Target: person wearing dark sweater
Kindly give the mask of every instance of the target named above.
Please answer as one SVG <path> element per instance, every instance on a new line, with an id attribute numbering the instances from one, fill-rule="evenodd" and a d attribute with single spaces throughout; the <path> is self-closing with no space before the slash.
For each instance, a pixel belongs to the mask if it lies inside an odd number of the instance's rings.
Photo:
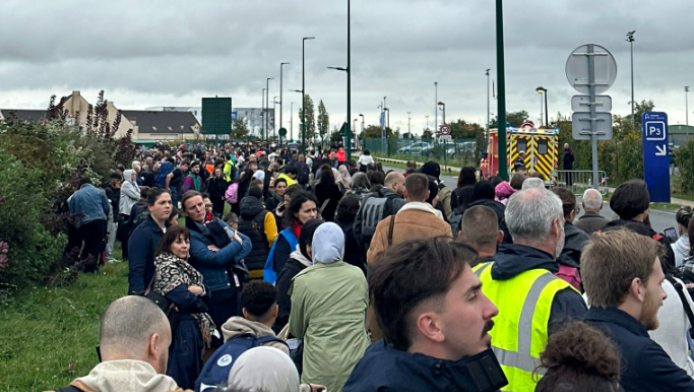
<path id="1" fill-rule="evenodd" d="M 314 187 L 315 193 L 318 200 L 318 204 L 319 208 L 324 207 L 321 212 L 321 216 L 327 221 L 333 221 L 338 203 L 342 197 L 342 193 L 337 185 L 330 166 L 325 165 L 321 167 L 320 180 Z"/>

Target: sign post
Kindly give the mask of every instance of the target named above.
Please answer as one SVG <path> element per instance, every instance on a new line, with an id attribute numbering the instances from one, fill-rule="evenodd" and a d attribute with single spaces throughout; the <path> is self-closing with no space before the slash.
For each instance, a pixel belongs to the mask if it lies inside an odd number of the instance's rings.
<path id="1" fill-rule="evenodd" d="M 650 196 L 650 202 L 666 203 L 670 203 L 671 199 L 670 188 L 669 158 L 668 135 L 668 122 L 666 113 L 660 112 L 646 112 L 642 116 L 643 155 L 644 177 Z"/>

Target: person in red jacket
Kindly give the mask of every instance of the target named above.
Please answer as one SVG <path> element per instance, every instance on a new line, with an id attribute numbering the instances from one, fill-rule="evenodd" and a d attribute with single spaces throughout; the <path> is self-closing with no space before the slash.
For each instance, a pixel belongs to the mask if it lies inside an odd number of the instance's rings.
<path id="1" fill-rule="evenodd" d="M 344 148 L 340 147 L 338 151 L 335 154 L 336 157 L 338 161 L 339 162 L 341 163 L 346 162 L 346 154 L 344 150 Z"/>

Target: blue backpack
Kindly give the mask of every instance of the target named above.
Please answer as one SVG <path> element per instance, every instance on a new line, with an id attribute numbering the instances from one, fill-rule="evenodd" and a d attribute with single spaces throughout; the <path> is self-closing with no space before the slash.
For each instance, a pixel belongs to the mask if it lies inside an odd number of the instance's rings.
<path id="1" fill-rule="evenodd" d="M 274 336 L 268 336 L 258 337 L 253 334 L 245 334 L 236 337 L 228 341 L 217 350 L 208 360 L 195 383 L 194 388 L 194 392 L 210 392 L 221 386 L 226 386 L 229 374 L 233 365 L 240 356 L 249 349 L 264 345 L 270 342 L 280 342 L 286 345 L 284 341 Z"/>

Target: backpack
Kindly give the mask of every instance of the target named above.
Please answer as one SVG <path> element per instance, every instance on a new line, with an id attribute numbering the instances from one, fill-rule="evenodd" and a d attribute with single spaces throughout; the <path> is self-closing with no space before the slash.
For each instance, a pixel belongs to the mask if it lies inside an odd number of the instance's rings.
<path id="1" fill-rule="evenodd" d="M 226 386 L 229 373 L 237 359 L 245 352 L 250 349 L 264 345 L 270 342 L 281 342 L 286 345 L 284 341 L 274 336 L 268 336 L 258 337 L 253 334 L 243 334 L 228 341 L 218 349 L 215 352 L 207 361 L 194 385 L 194 392 L 210 392 L 215 391 L 217 387 Z"/>
<path id="2" fill-rule="evenodd" d="M 149 215 L 149 211 L 146 205 L 145 204 L 144 208 L 136 208 L 135 214 L 132 220 L 133 224 L 131 230 L 133 230 L 140 224 L 147 220 L 147 219 Z"/>
<path id="3" fill-rule="evenodd" d="M 299 162 L 296 166 L 298 171 L 298 175 L 297 180 L 299 184 L 307 184 L 309 181 L 309 177 L 310 171 L 308 165 L 304 162 Z"/>
<path id="4" fill-rule="evenodd" d="M 231 204 L 236 204 L 238 201 L 238 183 L 234 183 L 230 185 L 229 186 L 225 192 L 224 196 L 226 201 Z"/>
<path id="5" fill-rule="evenodd" d="M 378 198 L 373 196 L 365 198 L 360 209 L 362 219 L 361 222 L 361 233 L 362 237 L 366 242 L 370 242 L 376 230 L 378 223 L 386 217 L 386 210 L 389 199 L 387 198 Z"/>
<path id="6" fill-rule="evenodd" d="M 463 217 L 463 213 L 460 213 L 454 210 L 454 211 L 449 221 L 449 224 L 451 228 L 453 238 L 456 239 L 459 231 L 460 231 L 462 219 Z"/>

